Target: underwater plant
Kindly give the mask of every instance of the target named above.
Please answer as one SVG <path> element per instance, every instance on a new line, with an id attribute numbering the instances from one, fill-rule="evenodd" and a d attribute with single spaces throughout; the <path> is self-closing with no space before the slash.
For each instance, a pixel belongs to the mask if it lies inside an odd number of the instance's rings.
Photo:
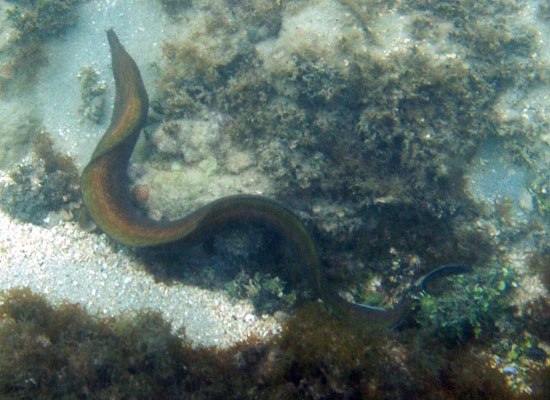
<path id="1" fill-rule="evenodd" d="M 76 7 L 81 0 L 12 0 L 8 3 L 14 3 L 14 6 L 10 6 L 5 9 L 7 19 L 17 31 L 16 39 L 11 42 L 9 50 L 12 58 L 2 66 L 2 70 L 11 72 L 0 77 L 0 86 L 15 83 L 24 87 L 35 80 L 37 69 L 47 60 L 42 48 L 44 41 L 51 37 L 62 34 L 69 27 L 75 24 L 77 18 Z"/>
<path id="2" fill-rule="evenodd" d="M 517 286 L 515 270 L 505 266 L 489 265 L 483 268 L 476 268 L 473 274 L 461 275 L 452 278 L 451 287 L 455 288 L 436 295 L 426 291 L 420 293 L 418 306 L 414 317 L 416 321 L 425 332 L 427 336 L 436 337 L 442 342 L 450 346 L 456 346 L 474 339 L 481 339 L 488 340 L 491 336 L 496 334 L 495 323 L 509 314 L 508 296 L 511 290 Z"/>
<path id="3" fill-rule="evenodd" d="M 75 7 L 81 0 L 11 0 L 10 2 L 16 4 L 15 7 L 6 9 L 8 19 L 14 22 L 15 28 L 21 32 L 21 40 L 24 42 L 29 41 L 31 37 L 43 39 L 51 35 L 55 35 L 63 32 L 66 28 L 75 24 L 77 16 L 76 15 Z"/>
<path id="4" fill-rule="evenodd" d="M 196 346 L 181 331 L 178 337 L 170 331 L 170 325 L 157 314 L 148 312 L 110 318 L 101 318 L 88 314 L 77 305 L 66 304 L 54 307 L 43 298 L 24 288 L 0 293 L 0 397 L 5 398 L 122 398 L 127 396 L 137 398 L 240 399 L 378 399 L 383 398 L 432 399 L 519 399 L 508 387 L 503 375 L 489 366 L 487 360 L 473 354 L 467 347 L 433 353 L 404 344 L 393 344 L 386 335 L 372 334 L 359 335 L 346 324 L 334 319 L 315 303 L 301 310 L 287 321 L 280 335 L 263 342 L 253 338 L 226 349 Z M 543 386 L 536 386 L 536 393 L 542 396 L 549 393 Z"/>

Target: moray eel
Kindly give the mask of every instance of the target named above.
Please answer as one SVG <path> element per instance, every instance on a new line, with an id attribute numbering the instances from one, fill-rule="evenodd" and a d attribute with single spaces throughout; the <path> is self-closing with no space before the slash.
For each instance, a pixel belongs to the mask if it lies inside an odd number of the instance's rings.
<path id="1" fill-rule="evenodd" d="M 462 264 L 448 264 L 435 269 L 425 275 L 415 282 L 415 291 L 421 291 L 426 290 L 426 284 L 430 281 L 435 279 L 439 279 L 443 277 L 452 275 L 468 273 L 472 272 L 472 267 L 468 265 Z"/>
<path id="2" fill-rule="evenodd" d="M 127 172 L 127 166 L 142 127 L 146 121 L 148 109 L 148 97 L 137 65 L 121 44 L 116 34 L 111 28 L 107 33 L 111 54 L 116 91 L 113 112 L 110 124 L 99 142 L 81 176 L 81 188 L 84 202 L 91 217 L 106 234 L 117 241 L 134 247 L 152 247 L 175 243 L 185 244 L 198 242 L 219 230 L 225 225 L 237 221 L 251 221 L 273 229 L 292 243 L 303 274 L 308 280 L 314 296 L 322 300 L 328 309 L 337 316 L 361 322 L 363 326 L 373 328 L 393 326 L 401 317 L 408 305 L 404 302 L 389 310 L 350 303 L 341 297 L 328 285 L 321 272 L 321 264 L 311 237 L 298 217 L 288 209 L 267 198 L 251 195 L 238 195 L 220 198 L 176 221 L 158 222 L 144 216 L 131 202 Z"/>

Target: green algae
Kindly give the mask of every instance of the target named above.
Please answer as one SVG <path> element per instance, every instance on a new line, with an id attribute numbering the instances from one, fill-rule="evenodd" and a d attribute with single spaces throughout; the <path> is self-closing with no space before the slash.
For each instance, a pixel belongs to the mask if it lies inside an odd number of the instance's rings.
<path id="1" fill-rule="evenodd" d="M 495 265 L 490 265 L 484 268 L 477 269 L 473 274 L 452 277 L 452 286 L 455 290 L 447 289 L 444 294 L 434 295 L 428 292 L 421 293 L 419 297 L 419 303 L 414 317 L 417 323 L 432 337 L 436 336 L 443 342 L 450 346 L 454 346 L 472 339 L 478 339 L 482 337 L 486 340 L 496 333 L 495 325 L 498 321 L 508 317 L 509 306 L 508 301 L 512 290 L 518 286 L 516 274 L 512 268 Z"/>
<path id="2" fill-rule="evenodd" d="M 224 286 L 225 291 L 232 297 L 237 298 L 246 298 L 250 300 L 254 306 L 256 313 L 261 314 L 268 313 L 272 314 L 276 311 L 281 310 L 290 310 L 295 307 L 297 298 L 295 291 L 288 291 L 286 282 L 277 276 L 273 276 L 269 273 L 257 272 L 253 274 L 244 271 L 240 271 L 231 281 L 227 282 Z"/>

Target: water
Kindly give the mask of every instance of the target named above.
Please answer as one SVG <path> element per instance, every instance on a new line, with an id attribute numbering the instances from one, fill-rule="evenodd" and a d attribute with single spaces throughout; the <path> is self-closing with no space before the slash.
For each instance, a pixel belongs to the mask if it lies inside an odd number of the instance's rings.
<path id="1" fill-rule="evenodd" d="M 549 46 L 550 9 L 540 1 L 433 2 L 319 1 L 267 2 L 197 1 L 181 2 L 92 0 L 75 6 L 76 23 L 59 34 L 33 35 L 47 60 L 30 78 L 20 79 L 26 66 L 12 61 L 29 43 L 15 41 L 18 19 L 3 17 L 0 26 L 0 152 L 4 173 L 20 178 L 14 183 L 3 177 L 0 205 L 4 213 L 50 206 L 48 218 L 34 222 L 45 226 L 61 220 L 73 225 L 81 200 L 51 204 L 53 173 L 28 157 L 37 131 L 48 131 L 56 151 L 72 156 L 78 171 L 82 170 L 109 122 L 115 92 L 105 31 L 112 27 L 140 69 L 151 103 L 148 120 L 128 172 L 139 190 L 144 214 L 155 220 L 174 218 L 230 194 L 257 194 L 275 199 L 296 213 L 312 236 L 329 286 L 351 301 L 389 308 L 396 303 L 416 305 L 390 337 L 390 348 L 402 349 L 401 369 L 414 368 L 408 361 L 422 354 L 407 336 L 431 351 L 435 370 L 449 360 L 451 349 L 469 349 L 502 375 L 497 375 L 514 394 L 542 391 L 532 372 L 548 366 L 550 339 L 548 327 L 550 271 L 547 243 L 550 211 Z M 176 273 L 160 272 L 163 261 L 138 258 L 135 262 L 156 278 L 171 277 L 197 286 L 246 297 L 259 311 L 294 313 L 295 296 L 307 292 L 307 284 L 292 282 L 292 273 L 282 290 L 278 278 L 290 266 L 298 269 L 305 258 L 267 230 L 237 230 L 239 241 L 222 231 L 202 249 L 184 253 L 188 259 Z M 291 393 L 349 397 L 361 392 L 359 380 L 323 372 L 318 382 L 303 368 L 283 376 Z M 97 72 L 94 100 L 105 105 L 99 124 L 82 117 L 82 86 L 77 77 L 83 66 Z M 411 293 L 410 286 L 420 277 L 443 264 L 472 264 L 473 272 L 439 280 L 435 292 Z M 332 371 L 348 356 L 333 347 L 335 358 L 312 367 L 318 371 Z M 12 2 L 0 2 L 3 15 L 16 5 Z M 198 338 L 197 325 L 190 329 Z"/>

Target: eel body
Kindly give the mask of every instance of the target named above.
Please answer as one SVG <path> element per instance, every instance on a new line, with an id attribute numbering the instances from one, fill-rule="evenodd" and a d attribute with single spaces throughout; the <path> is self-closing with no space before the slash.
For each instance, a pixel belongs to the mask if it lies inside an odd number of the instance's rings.
<path id="1" fill-rule="evenodd" d="M 81 176 L 81 186 L 84 202 L 90 215 L 95 222 L 107 235 L 124 244 L 140 247 L 155 246 L 177 242 L 198 242 L 223 226 L 236 221 L 249 221 L 259 223 L 273 229 L 289 240 L 295 246 L 295 251 L 317 297 L 321 297 L 322 285 L 320 264 L 314 244 L 309 234 L 297 216 L 286 208 L 271 200 L 260 196 L 250 195 L 239 195 L 224 197 L 209 203 L 183 218 L 167 222 L 158 222 L 143 216 L 131 202 L 127 173 L 127 166 L 142 127 L 146 120 L 148 108 L 148 97 L 137 65 L 121 44 L 112 28 L 107 33 L 112 59 L 112 66 L 115 82 L 116 92 L 113 112 L 110 124 L 93 153 Z"/>
<path id="2" fill-rule="evenodd" d="M 117 241 L 131 246 L 150 247 L 178 242 L 185 243 L 198 242 L 227 224 L 237 221 L 250 221 L 264 225 L 276 231 L 292 243 L 302 271 L 300 275 L 307 277 L 314 296 L 321 299 L 334 314 L 348 319 L 360 321 L 362 325 L 374 328 L 393 326 L 398 322 L 407 305 L 401 304 L 389 310 L 364 306 L 346 301 L 328 286 L 321 272 L 321 264 L 313 240 L 298 217 L 294 213 L 270 199 L 252 195 L 239 195 L 220 198 L 177 220 L 165 222 L 158 222 L 143 216 L 131 201 L 127 173 L 127 166 L 142 127 L 146 121 L 148 109 L 148 97 L 137 65 L 121 44 L 113 29 L 106 31 L 111 53 L 116 90 L 113 113 L 109 127 L 103 135 L 81 177 L 81 186 L 84 202 L 91 217 L 104 232 Z"/>

